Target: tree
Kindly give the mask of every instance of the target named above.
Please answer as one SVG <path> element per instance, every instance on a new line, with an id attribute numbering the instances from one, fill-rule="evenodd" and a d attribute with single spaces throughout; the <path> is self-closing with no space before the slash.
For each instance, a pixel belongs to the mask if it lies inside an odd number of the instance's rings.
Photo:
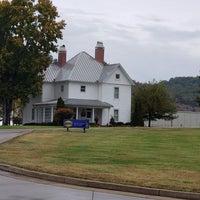
<path id="1" fill-rule="evenodd" d="M 70 120 L 73 116 L 74 114 L 73 110 L 70 108 L 60 108 L 56 109 L 56 110 L 54 114 L 54 125 L 57 125 L 62 126 L 63 124 L 63 120 L 66 119 Z"/>
<path id="2" fill-rule="evenodd" d="M 3 113 L 3 125 L 9 125 L 10 121 L 10 116 L 12 108 L 12 102 L 20 97 L 23 103 L 28 102 L 30 95 L 37 96 L 41 91 L 41 86 L 43 78 L 43 71 L 49 66 L 50 60 L 50 52 L 57 52 L 57 46 L 56 44 L 58 39 L 62 39 L 62 30 L 65 26 L 65 22 L 62 20 L 57 22 L 58 15 L 57 10 L 50 0 L 10 0 L 12 1 L 4 0 L 0 2 L 0 104 L 2 105 Z"/>
<path id="3" fill-rule="evenodd" d="M 56 109 L 60 108 L 64 108 L 65 106 L 63 99 L 60 97 L 59 99 L 58 97 Z"/>
<path id="4" fill-rule="evenodd" d="M 134 104 L 133 113 L 133 124 L 138 125 L 142 125 L 142 121 L 140 120 L 148 120 L 148 124 L 149 128 L 151 126 L 151 122 L 152 120 L 161 119 L 165 119 L 169 120 L 174 118 L 173 114 L 176 112 L 176 106 L 172 98 L 169 94 L 166 88 L 163 84 L 159 83 L 150 83 L 146 84 L 140 85 L 133 90 L 133 106 Z M 139 116 L 134 116 L 137 115 Z"/>

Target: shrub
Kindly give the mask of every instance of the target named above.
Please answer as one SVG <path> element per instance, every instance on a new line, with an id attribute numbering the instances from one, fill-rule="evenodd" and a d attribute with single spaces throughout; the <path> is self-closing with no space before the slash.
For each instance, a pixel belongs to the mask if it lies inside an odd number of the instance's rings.
<path id="1" fill-rule="evenodd" d="M 115 126 L 115 121 L 113 117 L 111 117 L 110 121 L 110 125 L 113 126 Z"/>
<path id="2" fill-rule="evenodd" d="M 116 126 L 124 126 L 126 125 L 122 122 L 116 122 Z"/>
<path id="3" fill-rule="evenodd" d="M 60 108 L 64 108 L 65 106 L 63 99 L 60 97 L 59 99 L 58 97 L 56 109 Z"/>
<path id="4" fill-rule="evenodd" d="M 65 119 L 69 119 L 69 120 L 73 117 L 74 113 L 72 109 L 68 108 L 59 108 L 55 111 L 54 116 L 54 120 L 53 124 L 58 126 L 62 126 L 63 124 L 63 120 Z"/>
<path id="5" fill-rule="evenodd" d="M 18 117 L 13 117 L 13 124 L 18 125 L 22 124 L 22 118 L 17 116 Z"/>

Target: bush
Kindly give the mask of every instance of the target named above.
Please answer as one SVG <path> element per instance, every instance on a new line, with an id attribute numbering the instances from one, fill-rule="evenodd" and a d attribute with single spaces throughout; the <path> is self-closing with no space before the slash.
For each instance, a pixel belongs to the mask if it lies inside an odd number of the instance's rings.
<path id="1" fill-rule="evenodd" d="M 14 125 L 18 125 L 22 124 L 22 118 L 20 117 L 13 117 L 13 123 Z"/>
<path id="2" fill-rule="evenodd" d="M 62 126 L 63 124 L 63 120 L 66 119 L 70 120 L 73 116 L 74 114 L 73 110 L 69 108 L 59 108 L 55 111 L 54 115 L 54 119 L 53 124 L 58 126 Z"/>
<path id="3" fill-rule="evenodd" d="M 53 126 L 53 122 L 42 122 L 40 123 L 33 122 L 24 124 L 22 125 L 26 126 Z"/>
<path id="4" fill-rule="evenodd" d="M 111 117 L 110 122 L 110 126 L 115 126 L 115 121 L 113 117 Z"/>
<path id="5" fill-rule="evenodd" d="M 116 122 L 116 126 L 124 126 L 126 125 L 122 122 Z"/>

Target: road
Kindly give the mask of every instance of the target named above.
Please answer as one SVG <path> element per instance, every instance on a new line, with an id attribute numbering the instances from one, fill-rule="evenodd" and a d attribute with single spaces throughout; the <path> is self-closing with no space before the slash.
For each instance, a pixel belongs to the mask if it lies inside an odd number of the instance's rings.
<path id="1" fill-rule="evenodd" d="M 26 177 L 19 176 L 6 172 L 0 171 L 0 200 L 153 200 L 151 199 L 158 200 L 172 200 L 171 198 L 157 197 L 151 197 L 153 196 L 146 197 L 143 195 L 126 193 L 110 191 L 91 188 L 87 188 L 68 185 L 64 184 L 54 183 L 37 179 Z"/>
<path id="2" fill-rule="evenodd" d="M 87 188 L 55 183 L 33 178 L 20 176 L 11 173 L 0 171 L 0 200 L 148 200 L 152 199 L 157 200 L 172 200 L 171 198 L 146 196 L 137 194 L 134 194 L 103 190 L 91 188 Z M 26 132 L 26 130 L 0 130 L 0 143 L 6 141 Z"/>

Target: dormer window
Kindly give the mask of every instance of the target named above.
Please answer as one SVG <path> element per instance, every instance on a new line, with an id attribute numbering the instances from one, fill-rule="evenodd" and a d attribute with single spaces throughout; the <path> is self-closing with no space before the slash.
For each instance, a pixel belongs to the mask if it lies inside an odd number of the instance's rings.
<path id="1" fill-rule="evenodd" d="M 120 74 L 116 74 L 116 80 L 120 80 Z"/>

